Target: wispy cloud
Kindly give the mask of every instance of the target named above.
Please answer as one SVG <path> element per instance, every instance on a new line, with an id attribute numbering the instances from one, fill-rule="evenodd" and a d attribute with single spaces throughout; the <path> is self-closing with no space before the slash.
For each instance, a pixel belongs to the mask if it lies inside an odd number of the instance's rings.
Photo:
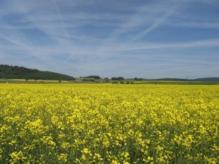
<path id="1" fill-rule="evenodd" d="M 118 70 L 127 69 L 127 72 L 117 72 L 127 74 L 130 72 L 142 75 L 146 69 L 137 56 L 135 62 L 133 61 L 133 66 L 138 68 L 131 70 L 128 66 L 132 61 L 132 57 L 125 58 L 123 54 L 129 54 L 125 56 L 136 56 L 137 52 L 141 51 L 144 57 L 143 61 L 154 57 L 149 57 L 148 51 L 161 55 L 163 51 L 171 53 L 183 54 L 185 52 L 191 54 L 197 53 L 199 49 L 203 49 L 213 51 L 215 55 L 219 45 L 218 23 L 217 20 L 211 19 L 206 14 L 204 18 L 199 16 L 199 11 L 194 12 L 194 8 L 201 8 L 207 6 L 209 11 L 214 11 L 212 15 L 218 13 L 213 9 L 218 2 L 205 0 L 201 1 L 195 0 L 190 1 L 186 0 L 181 1 L 171 0 L 164 1 L 160 0 L 150 1 L 144 1 L 140 0 L 136 1 L 129 0 L 125 1 L 101 1 L 97 0 L 85 1 L 77 0 L 73 1 L 65 0 L 51 0 L 47 1 L 39 0 L 20 1 L 16 0 L 10 1 L 3 0 L 0 9 L 0 56 L 1 62 L 10 63 L 16 63 L 10 59 L 16 56 L 23 54 L 28 59 L 28 63 L 22 59 L 19 63 L 29 66 L 40 66 L 40 68 L 53 70 L 74 74 L 88 74 L 92 72 L 109 75 Z M 139 68 L 138 63 L 142 64 Z M 13 59 L 19 60 L 19 57 Z M 212 60 L 217 57 L 213 56 Z M 207 30 L 204 32 L 200 30 Z"/>
<path id="2" fill-rule="evenodd" d="M 218 29 L 219 27 L 219 22 L 217 21 L 171 21 L 173 22 L 169 22 L 166 24 L 170 26 L 185 27 L 193 28 L 204 29 Z"/>
<path id="3" fill-rule="evenodd" d="M 132 46 L 122 46 L 126 48 L 119 47 L 122 48 L 119 50 L 137 50 L 142 49 L 140 50 L 147 49 L 179 49 L 179 50 L 183 48 L 183 49 L 190 48 L 199 48 L 208 47 L 206 48 L 213 47 L 219 47 L 219 39 L 209 39 L 207 40 L 202 40 L 186 42 L 172 43 L 156 43 L 152 44 L 154 43 L 135 44 Z M 131 48 L 128 48 L 129 47 Z"/>
<path id="4" fill-rule="evenodd" d="M 165 22 L 168 17 L 172 15 L 174 12 L 176 8 L 174 7 L 168 11 L 158 19 L 154 22 L 147 28 L 143 31 L 134 36 L 131 40 L 136 41 L 134 40 L 142 39 L 140 38 L 145 37 L 145 35 L 149 33 L 159 27 L 161 23 Z"/>

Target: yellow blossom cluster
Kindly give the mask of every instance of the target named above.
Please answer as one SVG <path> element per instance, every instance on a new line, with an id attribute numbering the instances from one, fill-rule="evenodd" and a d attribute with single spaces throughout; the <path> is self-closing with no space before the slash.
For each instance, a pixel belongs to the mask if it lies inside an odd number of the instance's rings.
<path id="1" fill-rule="evenodd" d="M 126 164 L 131 163 L 210 163 L 214 164 L 219 163 L 219 86 L 215 85 L 146 85 L 139 84 L 133 85 L 107 84 L 16 84 L 0 84 L 0 163 L 115 163 L 122 163 Z"/>

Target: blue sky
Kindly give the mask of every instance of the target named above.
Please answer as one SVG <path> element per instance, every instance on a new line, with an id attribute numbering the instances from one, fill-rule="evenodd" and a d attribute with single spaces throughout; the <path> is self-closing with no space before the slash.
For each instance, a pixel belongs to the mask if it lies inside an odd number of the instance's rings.
<path id="1" fill-rule="evenodd" d="M 97 75 L 110 77 L 115 76 L 134 77 L 157 78 L 167 77 L 190 78 L 219 76 L 219 0 L 46 0 L 0 0 L 0 63 L 4 64 L 17 65 L 69 74 L 75 76 Z"/>

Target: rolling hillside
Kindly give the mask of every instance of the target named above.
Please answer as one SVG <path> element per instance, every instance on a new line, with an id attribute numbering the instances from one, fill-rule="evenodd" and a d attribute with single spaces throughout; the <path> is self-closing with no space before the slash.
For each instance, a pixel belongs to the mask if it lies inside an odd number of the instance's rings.
<path id="1" fill-rule="evenodd" d="M 23 67 L 15 66 L 4 65 L 0 65 L 0 79 L 24 79 L 45 80 L 73 80 L 75 79 L 71 76 L 63 74 L 52 72 L 46 71 L 42 71 L 35 69 L 31 69 Z"/>

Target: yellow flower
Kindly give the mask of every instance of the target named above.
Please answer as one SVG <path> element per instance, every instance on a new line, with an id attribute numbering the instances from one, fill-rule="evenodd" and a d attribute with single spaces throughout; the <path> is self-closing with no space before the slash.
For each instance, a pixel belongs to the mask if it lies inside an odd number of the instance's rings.
<path id="1" fill-rule="evenodd" d="M 112 159 L 111 164 L 119 164 L 119 161 L 115 160 L 113 160 Z"/>
<path id="2" fill-rule="evenodd" d="M 57 146 L 56 145 L 56 144 L 53 140 L 51 136 L 45 136 L 42 138 L 42 142 L 47 145 L 53 147 Z"/>
<path id="3" fill-rule="evenodd" d="M 67 162 L 67 154 L 62 153 L 58 155 L 58 160 L 60 161 Z"/>
<path id="4" fill-rule="evenodd" d="M 217 163 L 219 148 L 217 141 L 219 136 L 218 132 L 219 108 L 219 85 L 163 85 L 141 84 L 135 85 L 97 84 L 65 84 L 61 85 L 53 84 L 48 85 L 40 84 L 9 84 L 11 85 L 0 84 L 0 161 L 12 163 L 122 163 L 126 164 L 131 163 L 176 163 L 181 160 L 185 163 Z"/>
<path id="5" fill-rule="evenodd" d="M 11 158 L 10 162 L 13 163 L 17 163 L 17 162 L 25 160 L 26 158 L 23 153 L 22 151 L 17 151 L 19 152 L 16 151 L 14 152 L 13 152 L 10 154 Z"/>

